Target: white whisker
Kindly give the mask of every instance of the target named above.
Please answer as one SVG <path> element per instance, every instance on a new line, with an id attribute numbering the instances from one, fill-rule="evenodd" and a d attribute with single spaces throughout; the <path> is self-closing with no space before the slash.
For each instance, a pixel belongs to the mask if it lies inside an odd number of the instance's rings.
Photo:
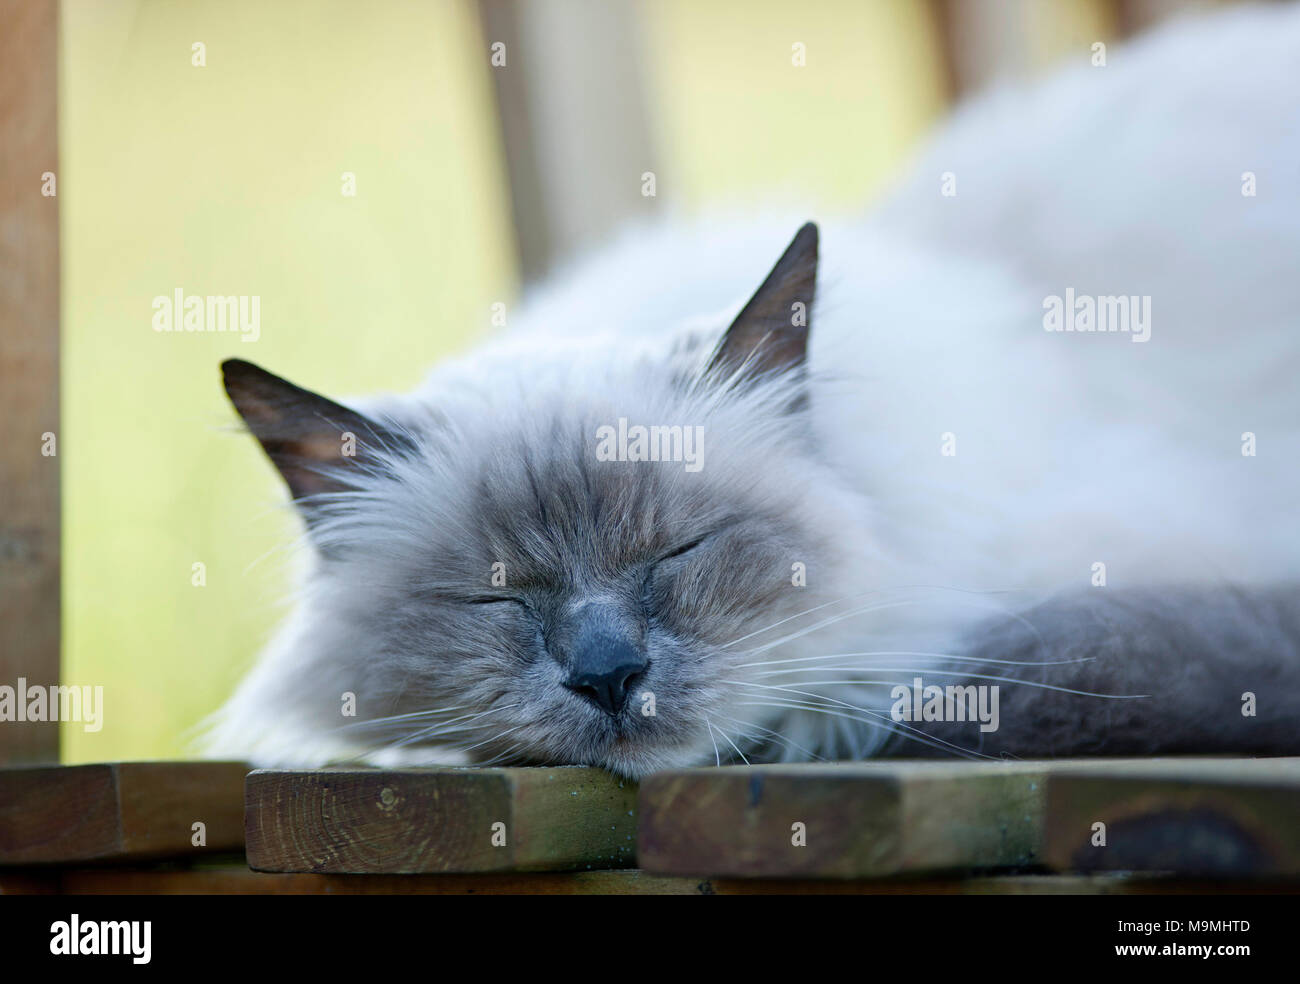
<path id="1" fill-rule="evenodd" d="M 733 669 L 818 661 L 845 658 L 914 657 L 952 661 L 1027 666 L 1049 666 L 1073 664 L 1093 661 L 1094 657 L 1080 657 L 1060 660 L 1030 661 L 1006 660 L 939 653 L 912 651 L 869 651 L 867 652 L 839 653 L 815 656 L 759 661 L 733 665 Z"/>
<path id="2" fill-rule="evenodd" d="M 934 675 L 957 677 L 961 679 L 977 679 L 1008 683 L 1038 689 L 1049 690 L 1081 696 L 1120 700 L 1135 699 L 1148 699 L 1153 695 L 1122 695 L 1095 693 L 1043 683 L 987 674 L 974 673 L 962 670 L 939 670 L 928 668 L 924 672 Z M 889 672 L 912 673 L 918 672 L 917 667 L 872 667 L 875 672 Z"/>
<path id="3" fill-rule="evenodd" d="M 787 748 L 795 750 L 817 761 L 827 761 L 824 757 L 790 740 L 771 729 L 724 715 L 720 715 L 721 719 L 731 723 L 739 728 L 738 734 L 750 740 L 754 740 L 753 736 L 746 733 L 748 729 L 752 729 L 768 736 Z"/>
<path id="4" fill-rule="evenodd" d="M 931 747 L 949 750 L 967 758 L 980 758 L 993 760 L 994 757 L 962 748 L 940 739 L 933 738 L 913 729 L 900 726 L 885 715 L 876 715 L 884 720 L 873 720 L 868 717 L 846 713 L 822 706 L 791 699 L 779 699 L 775 701 L 745 701 L 737 702 L 742 706 L 757 706 L 781 709 L 797 709 L 857 721 L 878 729 L 883 729 Z M 868 714 L 874 713 L 858 708 Z M 847 708 L 855 706 L 846 704 Z"/>
<path id="5" fill-rule="evenodd" d="M 706 725 L 709 729 L 710 738 L 715 752 L 715 765 L 720 766 L 720 754 L 716 743 L 716 739 L 713 737 L 714 729 L 707 717 L 704 718 Z"/>
<path id="6" fill-rule="evenodd" d="M 397 723 L 440 715 L 463 709 L 471 705 L 455 705 L 448 707 L 429 709 L 384 717 L 370 718 L 345 724 L 341 727 L 351 729 L 386 726 Z"/>
<path id="7" fill-rule="evenodd" d="M 818 693 L 799 690 L 789 687 L 743 683 L 739 685 L 801 695 L 855 710 L 873 717 L 889 721 L 890 729 L 903 733 L 912 732 L 929 742 L 956 749 L 958 746 L 897 721 L 885 713 L 862 707 Z"/>
<path id="8" fill-rule="evenodd" d="M 771 630 L 790 621 L 838 604 L 857 601 L 869 596 L 883 593 L 888 591 L 927 590 L 944 591 L 980 595 L 1005 594 L 1006 589 L 977 590 L 938 585 L 914 584 L 878 588 L 828 601 L 783 618 L 763 628 L 751 632 L 727 643 L 719 648 L 726 649 L 738 643 Z M 920 601 L 914 601 L 910 604 L 920 604 Z"/>
<path id="9" fill-rule="evenodd" d="M 746 765 L 750 764 L 748 760 L 744 755 L 739 748 L 721 728 L 718 728 L 717 731 L 732 747 L 744 762 Z"/>

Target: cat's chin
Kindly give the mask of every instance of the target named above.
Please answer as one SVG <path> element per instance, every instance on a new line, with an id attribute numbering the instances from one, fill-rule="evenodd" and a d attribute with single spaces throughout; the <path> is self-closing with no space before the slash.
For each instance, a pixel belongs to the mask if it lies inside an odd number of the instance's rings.
<path id="1" fill-rule="evenodd" d="M 705 764 L 701 754 L 689 748 L 660 745 L 652 741 L 624 736 L 611 741 L 605 750 L 584 764 L 593 765 L 630 780 L 637 781 L 652 773 L 668 769 L 682 768 Z M 711 753 L 708 758 L 711 765 L 713 757 Z"/>
<path id="2" fill-rule="evenodd" d="M 630 747 L 624 748 L 613 748 L 598 762 L 592 763 L 616 775 L 630 780 L 637 781 L 654 772 L 670 768 L 680 767 L 689 763 L 683 758 L 663 754 L 653 749 Z"/>

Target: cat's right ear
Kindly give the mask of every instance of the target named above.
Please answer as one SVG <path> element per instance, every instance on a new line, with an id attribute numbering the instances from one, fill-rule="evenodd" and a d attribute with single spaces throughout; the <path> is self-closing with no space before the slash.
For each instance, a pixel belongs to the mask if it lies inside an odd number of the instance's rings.
<path id="1" fill-rule="evenodd" d="M 817 226 L 810 222 L 800 228 L 769 274 L 727 329 L 709 363 L 709 374 L 726 378 L 752 379 L 794 371 L 802 371 L 805 365 L 812 307 L 815 297 L 819 238 Z"/>
<path id="2" fill-rule="evenodd" d="M 316 495 L 355 490 L 354 480 L 366 471 L 379 467 L 378 454 L 408 451 L 410 440 L 349 408 L 293 384 L 246 361 L 233 359 L 222 363 L 225 390 L 232 403 L 284 479 L 300 508 L 308 504 L 302 501 Z"/>

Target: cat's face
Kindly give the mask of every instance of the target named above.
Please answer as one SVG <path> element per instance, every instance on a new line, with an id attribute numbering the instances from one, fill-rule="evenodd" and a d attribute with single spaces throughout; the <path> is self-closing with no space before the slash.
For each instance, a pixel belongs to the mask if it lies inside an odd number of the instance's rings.
<path id="1" fill-rule="evenodd" d="M 361 732 L 374 746 L 457 748 L 471 761 L 600 765 L 633 777 L 666 766 L 730 757 L 734 747 L 766 744 L 761 645 L 781 635 L 780 620 L 842 595 L 850 556 L 845 537 L 853 507 L 816 455 L 807 423 L 803 362 L 816 262 L 816 231 L 807 226 L 722 339 L 695 336 L 638 359 L 588 351 L 586 366 L 545 374 L 519 396 L 471 388 L 367 418 L 242 363 L 226 364 L 231 397 L 290 485 L 322 556 L 307 603 L 347 629 L 348 646 L 334 652 L 325 641 L 303 659 L 304 697 L 337 708 L 337 694 L 311 693 L 313 660 L 357 695 Z M 353 456 L 338 456 L 350 433 L 356 438 Z"/>
<path id="2" fill-rule="evenodd" d="M 740 638 L 814 602 L 795 583 L 801 562 L 823 576 L 818 560 L 829 552 L 821 532 L 802 523 L 804 481 L 756 479 L 753 463 L 719 456 L 698 473 L 686 473 L 679 462 L 598 461 L 593 454 L 592 425 L 511 446 L 503 433 L 490 460 L 482 462 L 455 512 L 460 523 L 433 522 L 423 527 L 422 550 L 401 557 L 402 575 L 388 583 L 388 602 L 356 614 L 371 624 L 395 671 L 382 689 L 401 694 L 384 713 L 403 714 L 450 706 L 449 713 L 417 719 L 438 737 L 473 747 L 472 759 L 598 764 L 633 776 L 665 764 L 698 760 L 710 744 L 709 727 L 734 735 L 733 704 L 741 689 L 728 684 L 751 651 Z M 373 551 L 352 570 L 380 567 L 385 559 Z M 706 442 L 717 422 L 704 422 Z"/>

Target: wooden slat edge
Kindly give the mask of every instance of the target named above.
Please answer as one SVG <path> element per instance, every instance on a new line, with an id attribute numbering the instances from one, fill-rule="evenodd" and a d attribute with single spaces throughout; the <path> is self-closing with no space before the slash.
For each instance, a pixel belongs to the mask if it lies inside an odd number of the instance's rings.
<path id="1" fill-rule="evenodd" d="M 1252 780 L 1248 766 L 1238 774 L 1162 776 L 1156 772 L 1116 776 L 1094 771 L 1055 774 L 1048 779 L 1044 828 L 1044 861 L 1058 871 L 1164 871 L 1186 876 L 1247 877 L 1300 877 L 1300 775 L 1265 768 Z"/>
<path id="2" fill-rule="evenodd" d="M 111 765 L 64 766 L 0 768 L 0 865 L 21 865 L 38 863 L 79 862 L 114 855 L 120 848 L 120 821 L 117 805 L 116 778 Z"/>
<path id="3" fill-rule="evenodd" d="M 352 875 L 261 873 L 239 866 L 185 870 L 118 868 L 69 869 L 52 875 L 38 872 L 0 873 L 0 894 L 61 893 L 72 895 L 714 895 L 1063 895 L 1300 894 L 1300 880 L 1207 881 L 1113 875 L 1070 876 L 1054 875 L 1017 875 L 993 877 L 822 881 L 813 880 L 697 878 L 658 876 L 634 869 L 561 873 L 505 873 L 422 875 Z"/>
<path id="4" fill-rule="evenodd" d="M 237 762 L 145 762 L 28 767 L 0 769 L 0 865 L 59 864 L 99 861 L 183 858 L 242 850 L 242 783 L 247 767 Z M 194 821 L 206 823 L 204 846 L 195 845 Z"/>
<path id="5" fill-rule="evenodd" d="M 116 765 L 118 805 L 121 824 L 120 856 L 133 858 L 184 857 L 240 852 L 244 850 L 244 779 L 250 767 L 240 762 L 170 762 L 121 763 Z"/>
<path id="6" fill-rule="evenodd" d="M 767 766 L 679 771 L 650 776 L 642 783 L 638 859 L 643 869 L 659 874 L 797 878 L 871 878 L 902 873 L 967 868 L 996 868 L 1032 863 L 1038 853 L 1042 803 L 1042 764 L 863 763 L 829 768 Z"/>
<path id="7" fill-rule="evenodd" d="M 620 789 L 616 778 L 596 769 L 560 768 L 552 769 L 484 769 L 256 771 L 246 779 L 246 852 L 251 866 L 262 871 L 350 874 L 404 874 L 558 870 L 615 867 L 632 863 L 631 842 L 635 789 Z"/>

